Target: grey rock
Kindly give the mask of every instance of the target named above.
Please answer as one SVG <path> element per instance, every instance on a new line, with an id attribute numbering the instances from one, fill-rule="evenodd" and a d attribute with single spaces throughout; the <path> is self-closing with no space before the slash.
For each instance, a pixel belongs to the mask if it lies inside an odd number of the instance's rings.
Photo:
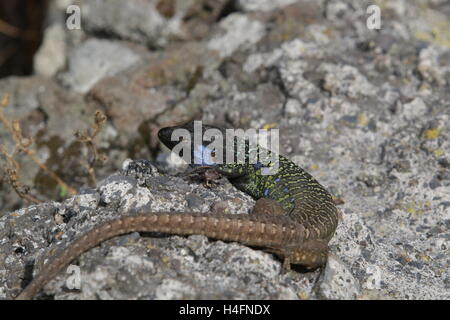
<path id="1" fill-rule="evenodd" d="M 105 33 L 114 35 L 116 38 L 130 40 L 148 45 L 155 45 L 162 35 L 168 35 L 179 32 L 179 28 L 181 16 L 174 17 L 173 21 L 169 21 L 156 10 L 157 1 L 149 0 L 128 1 L 114 0 L 91 0 L 82 2 L 82 10 L 84 27 L 87 31 L 95 33 Z"/>
<path id="2" fill-rule="evenodd" d="M 104 40 L 89 39 L 70 54 L 68 64 L 68 71 L 60 75 L 61 82 L 72 90 L 81 93 L 86 93 L 100 80 L 105 77 L 114 75 L 137 63 L 140 59 L 139 55 L 135 53 L 130 49 L 116 42 Z"/>
<path id="3" fill-rule="evenodd" d="M 221 57 L 226 57 L 231 55 L 238 49 L 247 48 L 257 43 L 265 34 L 264 26 L 261 22 L 251 19 L 245 15 L 237 13 L 233 13 L 221 21 L 219 25 L 224 31 L 220 34 L 213 37 L 208 43 L 207 48 L 218 51 Z"/>
<path id="4" fill-rule="evenodd" d="M 237 3 L 238 8 L 243 10 L 246 11 L 269 11 L 281 8 L 288 5 L 292 4 L 296 2 L 296 0 L 238 0 Z"/>
<path id="5" fill-rule="evenodd" d="M 358 282 L 354 277 L 349 269 L 338 259 L 332 255 L 330 255 L 323 273 L 318 289 L 319 295 L 326 299 L 337 299 L 344 300 L 355 299 L 359 294 L 359 286 Z"/>
<path id="6" fill-rule="evenodd" d="M 319 67 L 319 72 L 321 71 L 325 73 L 323 88 L 328 91 L 333 95 L 345 95 L 351 98 L 355 98 L 359 95 L 372 95 L 376 90 L 374 86 L 354 67 L 348 65 L 338 66 L 325 63 Z"/>
<path id="7" fill-rule="evenodd" d="M 46 28 L 42 45 L 40 47 L 34 58 L 34 71 L 38 74 L 49 77 L 53 76 L 65 66 L 66 60 L 66 45 L 65 32 L 60 24 L 55 24 Z"/>

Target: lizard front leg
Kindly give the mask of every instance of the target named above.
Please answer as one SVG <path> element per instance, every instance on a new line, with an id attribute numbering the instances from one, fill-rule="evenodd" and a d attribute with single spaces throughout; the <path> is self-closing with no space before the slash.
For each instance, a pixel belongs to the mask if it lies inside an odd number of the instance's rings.
<path id="1" fill-rule="evenodd" d="M 213 166 L 196 166 L 198 167 L 193 167 L 188 173 L 189 176 L 198 176 L 201 180 L 205 186 L 209 187 L 213 185 L 224 176 Z"/>

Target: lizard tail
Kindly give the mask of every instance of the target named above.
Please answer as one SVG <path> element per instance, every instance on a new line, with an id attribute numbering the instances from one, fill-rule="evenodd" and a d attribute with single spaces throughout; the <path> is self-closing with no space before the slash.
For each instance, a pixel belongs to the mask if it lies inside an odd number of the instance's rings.
<path id="1" fill-rule="evenodd" d="M 159 232 L 184 235 L 198 234 L 217 239 L 228 241 L 236 241 L 248 245 L 267 247 L 277 247 L 289 243 L 305 240 L 305 228 L 286 218 L 285 222 L 280 216 L 256 214 L 242 215 L 221 214 L 217 215 L 192 213 L 188 214 L 182 213 L 148 213 L 138 215 L 119 218 L 108 222 L 87 232 L 67 247 L 63 252 L 48 263 L 38 275 L 15 299 L 20 300 L 31 299 L 37 293 L 67 265 L 84 252 L 113 237 L 132 232 Z"/>

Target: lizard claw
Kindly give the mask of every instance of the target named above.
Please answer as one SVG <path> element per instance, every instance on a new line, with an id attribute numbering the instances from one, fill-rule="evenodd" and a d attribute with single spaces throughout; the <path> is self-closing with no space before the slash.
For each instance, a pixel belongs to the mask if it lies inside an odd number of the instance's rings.
<path id="1" fill-rule="evenodd" d="M 203 180 L 205 186 L 207 187 L 211 187 L 214 183 L 222 178 L 222 174 L 216 170 L 217 169 L 211 166 L 198 166 L 189 171 L 189 176 L 197 176 L 202 180 Z"/>
<path id="2" fill-rule="evenodd" d="M 291 266 L 290 259 L 289 257 L 285 257 L 283 260 L 282 269 L 282 273 L 285 273 L 291 270 Z"/>

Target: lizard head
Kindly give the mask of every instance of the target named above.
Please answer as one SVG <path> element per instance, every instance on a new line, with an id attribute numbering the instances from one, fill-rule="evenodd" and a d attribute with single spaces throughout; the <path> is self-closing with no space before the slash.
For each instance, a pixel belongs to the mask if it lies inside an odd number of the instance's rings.
<path id="1" fill-rule="evenodd" d="M 225 140 L 225 130 L 214 126 L 204 124 L 200 121 L 192 121 L 187 123 L 176 126 L 166 127 L 159 130 L 158 135 L 160 141 L 174 153 L 180 156 L 188 163 L 193 166 L 213 166 L 224 163 L 225 154 L 224 150 Z"/>
<path id="2" fill-rule="evenodd" d="M 174 153 L 183 158 L 184 161 L 194 167 L 210 167 L 229 177 L 238 177 L 253 172 L 266 175 L 267 168 L 273 166 L 272 164 L 277 163 L 278 158 L 272 159 L 277 154 L 266 154 L 267 161 L 264 166 L 256 156 L 260 156 L 259 151 L 264 150 L 254 143 L 249 139 L 250 135 L 242 130 L 240 135 L 236 135 L 236 130 L 230 129 L 226 129 L 204 124 L 200 121 L 192 121 L 184 124 L 160 129 L 158 135 L 160 141 Z"/>

